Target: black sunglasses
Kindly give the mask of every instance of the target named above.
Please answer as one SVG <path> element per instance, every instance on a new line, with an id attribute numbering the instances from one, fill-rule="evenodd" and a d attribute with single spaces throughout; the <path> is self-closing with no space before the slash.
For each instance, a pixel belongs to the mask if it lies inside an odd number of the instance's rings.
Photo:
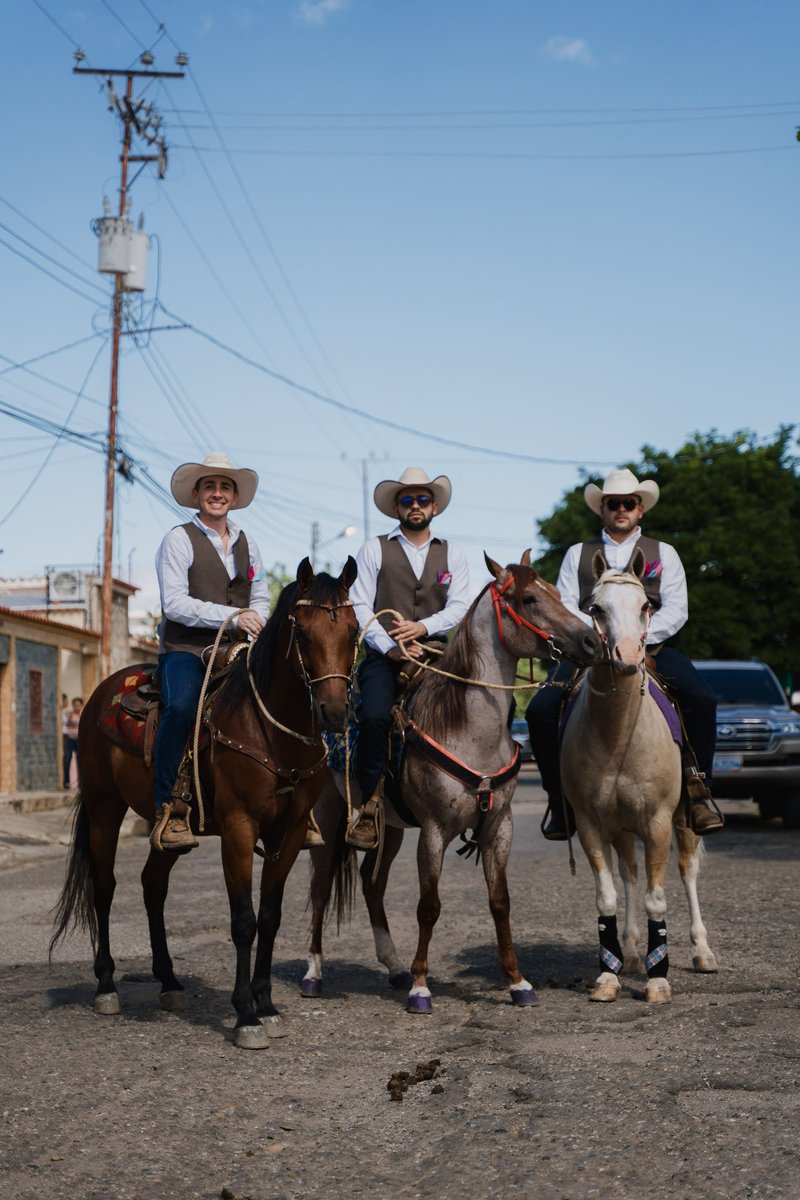
<path id="1" fill-rule="evenodd" d="M 604 499 L 604 504 L 610 511 L 615 512 L 622 508 L 629 512 L 633 511 L 641 502 L 636 498 L 632 497 L 619 498 L 615 497 Z"/>
<path id="2" fill-rule="evenodd" d="M 401 507 L 406 508 L 410 508 L 415 504 L 424 509 L 433 503 L 432 497 L 428 495 L 407 495 L 397 498 L 396 503 Z"/>

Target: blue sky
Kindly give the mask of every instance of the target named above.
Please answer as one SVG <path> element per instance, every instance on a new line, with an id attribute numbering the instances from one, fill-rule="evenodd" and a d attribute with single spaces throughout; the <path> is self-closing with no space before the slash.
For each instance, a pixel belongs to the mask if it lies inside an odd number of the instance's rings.
<path id="1" fill-rule="evenodd" d="M 109 286 L 96 272 L 97 246 L 89 225 L 118 187 L 118 125 L 96 80 L 72 75 L 72 51 L 79 44 L 93 67 L 128 67 L 152 43 L 157 69 L 173 69 L 176 46 L 191 57 L 188 78 L 147 91 L 163 115 L 171 157 L 163 183 L 147 167 L 132 187 L 132 212 L 155 237 L 144 298 L 134 302 L 120 370 L 121 441 L 141 482 L 143 469 L 164 489 L 175 466 L 219 447 L 262 476 L 258 501 L 243 521 L 267 560 L 294 566 L 308 551 L 314 520 L 334 565 L 364 537 L 362 471 L 372 486 L 414 464 L 452 477 L 455 496 L 437 529 L 466 547 L 476 588 L 483 580 L 482 550 L 507 562 L 536 541 L 536 523 L 582 475 L 636 457 L 643 443 L 674 450 L 695 430 L 751 428 L 764 437 L 796 418 L 797 221 L 800 103 L 795 80 L 800 11 L 794 3 L 614 4 L 459 0 L 264 0 L 257 2 L 19 0 L 6 33 L 2 132 L 0 402 L 101 440 L 107 422 Z M 102 530 L 103 456 L 0 413 L 5 488 L 0 503 L 0 574 L 36 574 L 46 565 L 92 563 Z M 154 603 L 152 560 L 162 533 L 177 518 L 139 483 L 119 483 L 117 563 Z M 177 319 L 296 384 L 400 428 L 348 413 L 242 361 L 191 329 L 145 332 Z M 29 367 L 44 379 L 12 366 L 88 338 Z M 369 531 L 388 527 L 370 503 Z M 347 542 L 334 539 L 351 523 L 359 532 Z"/>

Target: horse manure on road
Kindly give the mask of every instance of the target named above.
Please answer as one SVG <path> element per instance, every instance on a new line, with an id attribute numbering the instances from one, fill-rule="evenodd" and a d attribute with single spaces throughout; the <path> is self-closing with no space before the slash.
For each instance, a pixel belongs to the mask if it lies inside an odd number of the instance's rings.
<path id="1" fill-rule="evenodd" d="M 438 1058 L 427 1061 L 418 1061 L 415 1072 L 399 1071 L 393 1073 L 387 1084 L 387 1089 L 390 1094 L 390 1100 L 402 1102 L 404 1093 L 413 1085 L 438 1078 L 446 1072 L 446 1068 L 441 1068 L 441 1062 Z M 431 1090 L 431 1094 L 441 1094 L 445 1091 L 441 1084 L 436 1084 Z"/>

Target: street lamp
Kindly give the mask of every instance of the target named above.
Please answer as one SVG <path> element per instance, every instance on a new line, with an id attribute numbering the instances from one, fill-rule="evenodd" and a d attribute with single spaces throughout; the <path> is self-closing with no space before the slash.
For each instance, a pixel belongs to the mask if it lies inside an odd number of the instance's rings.
<path id="1" fill-rule="evenodd" d="M 319 522 L 313 521 L 311 528 L 311 549 L 310 558 L 312 569 L 316 572 L 317 558 L 318 552 L 339 539 L 348 538 L 357 532 L 357 527 L 353 525 L 349 525 L 332 537 L 321 542 L 319 539 Z"/>

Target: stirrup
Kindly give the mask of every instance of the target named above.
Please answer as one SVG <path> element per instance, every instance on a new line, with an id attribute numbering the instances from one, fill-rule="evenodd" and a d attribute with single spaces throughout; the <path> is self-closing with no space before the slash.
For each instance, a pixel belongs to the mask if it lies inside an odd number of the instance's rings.
<path id="1" fill-rule="evenodd" d="M 380 843 L 380 821 L 382 814 L 383 797 L 377 792 L 366 801 L 354 823 L 350 825 L 345 835 L 345 841 L 354 848 L 367 851 L 377 849 Z"/>
<path id="2" fill-rule="evenodd" d="M 175 805 L 166 802 L 157 818 L 156 823 L 150 835 L 150 846 L 157 851 L 186 852 L 200 845 L 190 829 L 188 805 L 185 816 L 173 816 Z"/>
<path id="3" fill-rule="evenodd" d="M 302 847 L 302 849 L 311 849 L 325 846 L 325 841 L 320 830 L 317 822 L 313 815 L 313 812 L 309 812 L 305 837 Z"/>

